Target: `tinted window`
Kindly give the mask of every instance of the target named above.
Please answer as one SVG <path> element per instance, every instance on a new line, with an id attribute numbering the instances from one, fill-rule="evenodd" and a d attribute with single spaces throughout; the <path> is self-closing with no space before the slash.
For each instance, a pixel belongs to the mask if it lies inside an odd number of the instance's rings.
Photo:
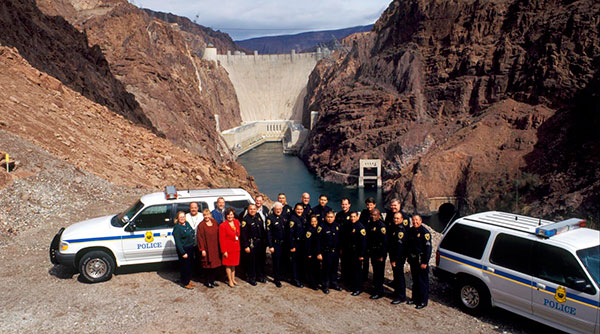
<path id="1" fill-rule="evenodd" d="M 534 252 L 534 275 L 539 278 L 564 286 L 575 289 L 575 282 L 582 281 L 589 285 L 589 281 L 586 277 L 582 268 L 571 253 L 561 248 L 544 244 L 538 243 Z"/>
<path id="2" fill-rule="evenodd" d="M 501 233 L 496 237 L 490 257 L 490 262 L 494 264 L 526 274 L 531 275 L 530 260 L 534 241 L 511 235 Z"/>
<path id="3" fill-rule="evenodd" d="M 145 209 L 135 218 L 136 230 L 145 230 L 154 229 L 167 228 L 172 225 L 171 220 L 171 203 L 166 205 L 162 205 L 152 206 Z"/>
<path id="4" fill-rule="evenodd" d="M 226 208 L 230 207 L 234 209 L 236 213 L 239 212 L 248 206 L 251 203 L 247 200 L 237 200 L 235 201 L 226 201 L 225 208 Z M 216 209 L 216 201 L 214 204 Z"/>
<path id="5" fill-rule="evenodd" d="M 474 258 L 481 259 L 491 232 L 486 230 L 460 224 L 455 224 L 448 232 L 441 243 L 440 248 L 451 251 Z"/>
<path id="6" fill-rule="evenodd" d="M 598 285 L 600 286 L 600 245 L 598 246 L 592 247 L 585 249 L 580 250 L 576 252 L 581 261 L 587 269 L 589 273 Z"/>
<path id="7" fill-rule="evenodd" d="M 186 214 L 190 212 L 190 208 L 189 207 L 191 202 L 189 203 L 177 203 L 175 212 L 184 211 Z M 203 210 L 207 208 L 208 208 L 208 204 L 204 202 L 195 202 L 198 204 L 199 208 L 199 213 L 202 213 Z"/>

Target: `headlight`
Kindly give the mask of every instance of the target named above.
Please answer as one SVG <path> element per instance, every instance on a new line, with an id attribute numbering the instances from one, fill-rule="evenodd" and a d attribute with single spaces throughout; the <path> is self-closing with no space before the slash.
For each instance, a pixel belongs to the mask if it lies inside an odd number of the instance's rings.
<path id="1" fill-rule="evenodd" d="M 67 250 L 69 246 L 69 244 L 67 242 L 63 241 L 61 241 L 60 245 L 60 249 L 63 251 Z"/>

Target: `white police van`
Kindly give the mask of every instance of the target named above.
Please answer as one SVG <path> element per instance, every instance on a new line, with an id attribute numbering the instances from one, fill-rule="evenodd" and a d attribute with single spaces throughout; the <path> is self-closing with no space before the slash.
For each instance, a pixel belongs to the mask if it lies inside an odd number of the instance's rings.
<path id="1" fill-rule="evenodd" d="M 570 333 L 600 333 L 600 231 L 584 228 L 586 221 L 574 218 L 557 223 L 530 217 L 500 212 L 492 211 L 462 217 L 445 228 L 436 256 L 437 266 L 434 273 L 440 278 L 449 280 L 457 285 L 457 297 L 462 308 L 468 313 L 477 314 L 490 306 L 499 307 Z"/>
<path id="2" fill-rule="evenodd" d="M 200 214 L 205 207 L 214 210 L 218 197 L 224 197 L 227 207 L 233 207 L 237 212 L 254 202 L 250 194 L 242 189 L 211 189 L 178 191 L 172 186 L 167 186 L 165 191 L 145 195 L 128 209 L 119 214 L 96 218 L 76 223 L 66 228 L 61 228 L 50 245 L 50 259 L 52 263 L 70 266 L 78 270 L 86 281 L 93 283 L 110 279 L 116 267 L 127 265 L 173 261 L 178 259 L 172 232 L 175 221 L 175 216 L 178 211 L 189 212 L 190 202 L 198 202 Z"/>

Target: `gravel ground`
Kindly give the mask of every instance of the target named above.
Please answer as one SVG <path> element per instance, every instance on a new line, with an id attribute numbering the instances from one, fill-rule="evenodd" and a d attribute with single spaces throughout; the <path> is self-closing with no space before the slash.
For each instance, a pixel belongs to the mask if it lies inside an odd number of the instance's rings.
<path id="1" fill-rule="evenodd" d="M 48 251 L 50 242 L 60 227 L 85 219 L 117 212 L 148 191 L 115 186 L 105 180 L 86 173 L 11 134 L 0 130 L 0 151 L 7 151 L 21 162 L 20 169 L 14 172 L 12 182 L 0 191 L 0 278 L 0 333 L 58 333 L 66 331 L 78 333 L 202 333 L 206 332 L 265 333 L 297 332 L 310 333 L 396 333 L 400 332 L 451 333 L 558 333 L 552 329 L 496 308 L 482 318 L 469 316 L 458 309 L 449 288 L 432 277 L 429 307 L 419 311 L 405 304 L 394 306 L 389 298 L 371 301 L 368 293 L 353 298 L 348 292 L 332 291 L 330 295 L 307 289 L 299 289 L 287 284 L 278 290 L 271 282 L 253 287 L 240 280 L 241 286 L 230 288 L 222 284 L 216 290 L 200 287 L 190 291 L 177 285 L 178 272 L 174 264 L 134 266 L 120 269 L 110 281 L 97 284 L 86 284 L 78 281 L 78 274 L 62 266 L 54 266 L 49 262 Z M 391 269 L 388 262 L 386 277 L 391 279 Z M 440 236 L 434 232 L 434 245 Z M 406 282 L 410 286 L 409 274 Z"/>

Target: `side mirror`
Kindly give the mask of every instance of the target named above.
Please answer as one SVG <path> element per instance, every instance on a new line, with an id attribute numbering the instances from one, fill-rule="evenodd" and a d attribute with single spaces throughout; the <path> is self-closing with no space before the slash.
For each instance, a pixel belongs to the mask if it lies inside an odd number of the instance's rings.
<path id="1" fill-rule="evenodd" d="M 590 284 L 589 284 L 583 279 L 570 280 L 572 279 L 568 280 L 570 281 L 572 288 L 576 290 L 585 292 L 589 291 L 590 288 L 592 288 Z"/>
<path id="2" fill-rule="evenodd" d="M 124 215 L 122 219 L 123 225 L 124 225 L 128 224 L 130 221 L 129 217 L 126 214 L 125 217 Z"/>
<path id="3" fill-rule="evenodd" d="M 133 222 L 129 223 L 129 224 L 125 226 L 125 231 L 130 232 L 134 232 L 136 228 L 136 226 L 134 222 Z"/>

